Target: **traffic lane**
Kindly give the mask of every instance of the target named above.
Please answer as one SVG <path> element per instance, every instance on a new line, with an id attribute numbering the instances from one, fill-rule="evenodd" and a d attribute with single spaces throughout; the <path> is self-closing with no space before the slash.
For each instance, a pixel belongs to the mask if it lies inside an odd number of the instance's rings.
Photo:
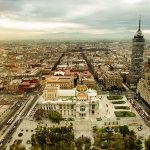
<path id="1" fill-rule="evenodd" d="M 27 107 L 24 112 L 23 118 L 24 117 L 28 114 L 28 113 L 32 107 L 35 102 L 37 101 L 38 97 L 37 95 L 36 95 L 31 102 Z"/>
<path id="2" fill-rule="evenodd" d="M 27 107 L 21 114 L 20 118 L 16 121 L 15 126 L 12 127 L 5 136 L 3 140 L 1 147 L 0 145 L 0 150 L 2 149 L 3 150 L 3 149 L 9 141 L 13 134 L 17 129 L 19 125 L 20 125 L 23 120 L 23 119 L 27 114 L 31 108 L 38 98 L 38 96 L 36 95 L 31 102 Z"/>
<path id="3" fill-rule="evenodd" d="M 16 122 L 14 126 L 13 126 L 2 140 L 1 143 L 0 150 L 4 150 L 3 149 L 7 143 L 11 140 L 12 136 L 17 129 L 20 124 L 22 121 L 22 119 L 18 119 L 20 120 Z"/>
<path id="4" fill-rule="evenodd" d="M 143 108 L 142 110 L 142 107 L 139 105 L 141 104 L 139 104 L 132 99 L 129 100 L 129 101 L 131 104 L 142 118 L 144 121 L 146 125 L 150 127 L 150 117 L 146 112 Z"/>
<path id="5" fill-rule="evenodd" d="M 7 123 L 9 119 L 11 119 L 21 106 L 20 104 L 20 106 L 16 105 L 13 109 L 13 111 L 12 109 L 10 113 L 0 124 L 0 130 L 2 130 L 5 124 L 6 126 L 6 122 Z"/>

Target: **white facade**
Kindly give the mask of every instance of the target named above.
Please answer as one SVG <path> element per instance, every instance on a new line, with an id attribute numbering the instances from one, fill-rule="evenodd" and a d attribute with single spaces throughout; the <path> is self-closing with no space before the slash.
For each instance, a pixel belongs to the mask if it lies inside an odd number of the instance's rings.
<path id="1" fill-rule="evenodd" d="M 95 90 L 89 89 L 84 85 L 78 85 L 76 88 L 67 90 L 58 89 L 58 97 L 51 99 L 45 99 L 42 95 L 39 101 L 39 105 L 38 107 L 48 111 L 51 110 L 55 110 L 60 112 L 64 118 L 81 118 L 98 117 L 99 115 L 99 101 L 97 96 L 97 92 Z M 47 87 L 45 92 L 45 89 L 43 94 L 44 96 L 46 91 L 47 92 Z"/>

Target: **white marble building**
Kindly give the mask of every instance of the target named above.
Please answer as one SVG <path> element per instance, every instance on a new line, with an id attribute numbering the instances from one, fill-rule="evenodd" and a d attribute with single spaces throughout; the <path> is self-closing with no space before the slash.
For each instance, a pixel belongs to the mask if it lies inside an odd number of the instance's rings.
<path id="1" fill-rule="evenodd" d="M 88 89 L 86 85 L 78 85 L 76 88 L 72 89 L 61 89 L 54 87 L 55 88 L 46 86 L 45 90 L 44 90 L 43 94 L 40 98 L 38 103 L 38 107 L 48 111 L 51 110 L 55 110 L 60 112 L 64 118 L 84 118 L 95 117 L 95 118 L 99 116 L 99 101 L 97 95 L 97 91 L 96 91 L 92 89 Z M 49 95 L 50 93 L 50 97 Z"/>

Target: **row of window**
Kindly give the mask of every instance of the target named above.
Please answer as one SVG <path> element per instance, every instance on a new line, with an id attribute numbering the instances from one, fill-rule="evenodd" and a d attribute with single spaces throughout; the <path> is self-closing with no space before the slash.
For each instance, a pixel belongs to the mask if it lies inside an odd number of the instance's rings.
<path id="1" fill-rule="evenodd" d="M 74 109 L 74 105 L 59 105 L 59 109 Z"/>
<path id="2" fill-rule="evenodd" d="M 63 115 L 72 115 L 73 116 L 74 115 L 74 111 L 72 109 L 71 111 L 67 110 L 60 110 L 60 113 Z"/>
<path id="3" fill-rule="evenodd" d="M 73 87 L 69 84 L 61 84 L 60 87 L 63 88 L 70 88 Z"/>
<path id="4" fill-rule="evenodd" d="M 51 84 L 53 83 L 49 84 L 52 86 L 60 85 L 61 88 L 69 88 L 73 86 L 74 85 L 71 85 L 70 83 L 66 84 L 68 83 L 63 84 L 65 83 L 62 84 L 56 83 Z"/>
<path id="5" fill-rule="evenodd" d="M 59 108 L 61 112 L 63 108 L 64 109 L 68 109 L 69 112 L 69 108 L 70 109 L 74 109 L 74 105 L 59 105 Z M 56 105 L 47 105 L 46 107 L 46 105 L 41 108 L 44 108 L 46 110 L 56 110 L 57 106 L 56 108 Z M 83 111 L 81 112 L 85 111 L 85 106 L 81 105 L 83 106 L 80 106 L 80 111 Z M 92 105 L 92 109 L 95 109 L 95 105 Z M 68 110 L 64 110 L 64 112 L 66 111 Z M 72 110 L 72 111 L 73 111 L 74 110 Z"/>
<path id="6" fill-rule="evenodd" d="M 56 97 L 56 94 L 54 93 L 50 94 L 47 94 L 47 98 L 51 98 Z"/>
<path id="7" fill-rule="evenodd" d="M 42 107 L 43 109 L 48 110 L 56 110 L 56 105 L 47 105 L 46 107 L 46 105 Z"/>

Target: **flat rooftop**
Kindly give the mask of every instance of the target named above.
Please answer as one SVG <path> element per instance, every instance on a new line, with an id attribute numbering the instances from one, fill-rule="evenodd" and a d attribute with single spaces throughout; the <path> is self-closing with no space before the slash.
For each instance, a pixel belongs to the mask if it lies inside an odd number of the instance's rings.
<path id="1" fill-rule="evenodd" d="M 57 82 L 69 82 L 73 80 L 73 77 L 63 76 L 52 76 L 47 78 L 46 79 L 47 84 L 48 83 Z"/>
<path id="2" fill-rule="evenodd" d="M 0 105 L 0 115 L 10 107 L 10 105 Z"/>

